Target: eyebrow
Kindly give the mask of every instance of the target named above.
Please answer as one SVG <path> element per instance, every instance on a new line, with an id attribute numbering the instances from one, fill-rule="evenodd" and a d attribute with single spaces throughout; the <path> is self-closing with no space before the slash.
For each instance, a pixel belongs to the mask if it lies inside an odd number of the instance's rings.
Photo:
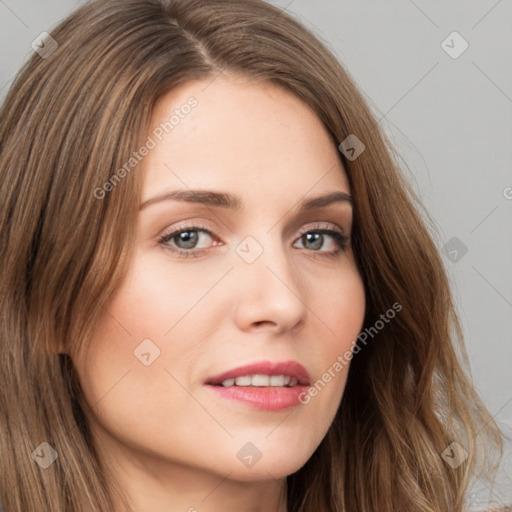
<path id="1" fill-rule="evenodd" d="M 178 190 L 161 194 L 147 200 L 141 204 L 140 209 L 141 210 L 151 205 L 165 201 L 174 200 L 201 204 L 233 210 L 239 210 L 243 208 L 243 202 L 239 197 L 225 192 L 220 192 L 208 190 Z M 353 199 L 351 195 L 341 191 L 335 191 L 325 195 L 319 196 L 305 200 L 300 205 L 299 210 L 311 210 L 325 207 L 334 203 L 347 203 L 353 206 Z"/>

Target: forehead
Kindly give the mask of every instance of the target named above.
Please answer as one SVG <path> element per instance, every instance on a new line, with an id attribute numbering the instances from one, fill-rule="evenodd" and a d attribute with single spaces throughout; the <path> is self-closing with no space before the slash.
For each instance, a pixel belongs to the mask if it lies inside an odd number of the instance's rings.
<path id="1" fill-rule="evenodd" d="M 258 81 L 239 75 L 222 75 L 216 78 L 184 83 L 160 98 L 153 111 L 149 133 L 157 143 L 142 162 L 142 169 L 145 174 L 143 200 L 168 188 L 227 188 L 240 195 L 253 195 L 274 190 L 282 194 L 303 195 L 314 186 L 318 192 L 334 186 L 349 193 L 348 181 L 335 143 L 314 111 L 290 92 L 270 82 Z"/>

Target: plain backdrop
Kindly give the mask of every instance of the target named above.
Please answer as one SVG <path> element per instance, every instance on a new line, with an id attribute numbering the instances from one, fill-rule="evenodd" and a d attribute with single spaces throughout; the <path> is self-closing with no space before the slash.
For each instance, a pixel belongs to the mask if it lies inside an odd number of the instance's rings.
<path id="1" fill-rule="evenodd" d="M 441 251 L 452 283 L 459 314 L 462 322 L 476 386 L 491 412 L 503 427 L 512 432 L 512 61 L 512 2 L 500 0 L 470 0 L 447 2 L 439 0 L 388 0 L 384 2 L 360 0 L 275 0 L 271 2 L 295 16 L 320 37 L 342 63 L 359 86 L 396 148 L 402 168 L 428 211 L 437 229 L 436 240 Z M 2 101 L 19 67 L 32 52 L 31 43 L 41 32 L 48 31 L 82 2 L 68 0 L 0 0 L 0 97 Z M 494 502 L 512 502 L 512 455 L 508 451 L 499 489 L 491 489 Z"/>

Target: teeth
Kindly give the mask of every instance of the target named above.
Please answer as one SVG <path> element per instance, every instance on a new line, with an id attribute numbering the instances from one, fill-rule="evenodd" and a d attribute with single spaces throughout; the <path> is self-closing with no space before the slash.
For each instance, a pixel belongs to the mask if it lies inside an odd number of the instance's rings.
<path id="1" fill-rule="evenodd" d="M 270 377 L 266 375 L 255 375 L 253 376 L 252 377 L 252 385 L 261 387 L 262 386 L 269 386 L 270 384 Z"/>
<path id="2" fill-rule="evenodd" d="M 271 376 L 269 379 L 269 384 L 272 386 L 284 386 L 285 382 L 285 376 L 279 375 L 281 376 Z"/>
<path id="3" fill-rule="evenodd" d="M 227 379 L 221 383 L 221 386 L 226 387 L 238 386 L 243 387 L 253 386 L 256 387 L 281 387 L 288 386 L 290 387 L 298 385 L 298 379 L 287 375 L 281 375 L 271 376 L 257 374 L 251 375 L 241 376 L 234 378 Z"/>
<path id="4" fill-rule="evenodd" d="M 250 376 L 240 376 L 242 377 L 237 377 L 235 380 L 236 385 L 239 386 L 250 386 L 252 382 L 252 380 Z"/>

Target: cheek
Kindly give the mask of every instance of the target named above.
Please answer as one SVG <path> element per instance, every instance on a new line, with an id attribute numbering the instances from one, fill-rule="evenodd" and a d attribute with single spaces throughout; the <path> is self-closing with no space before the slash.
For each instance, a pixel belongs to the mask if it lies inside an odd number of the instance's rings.
<path id="1" fill-rule="evenodd" d="M 101 401 L 101 407 L 94 412 L 100 414 L 102 410 L 112 410 L 118 409 L 125 411 L 134 406 L 144 415 L 145 407 L 150 414 L 158 410 L 165 411 L 165 407 L 159 408 L 158 403 L 165 398 L 183 396 L 183 388 L 170 376 L 174 374 L 185 387 L 195 360 L 201 356 L 201 348 L 211 337 L 212 329 L 218 324 L 217 303 L 208 293 L 218 279 L 218 275 L 201 274 L 201 279 L 194 279 L 190 272 L 185 272 L 176 264 L 171 271 L 163 266 L 161 260 L 139 257 L 137 263 L 130 271 L 105 309 L 95 328 L 90 346 L 82 364 L 77 368 L 88 403 L 93 405 Z"/>
<path id="2" fill-rule="evenodd" d="M 316 324 L 324 334 L 319 340 L 318 344 L 311 348 L 309 359 L 316 362 L 317 373 L 307 394 L 303 398 L 303 404 L 314 403 L 320 418 L 325 418 L 328 424 L 333 419 L 342 397 L 352 358 L 352 352 L 358 336 L 363 326 L 365 311 L 365 294 L 364 285 L 359 273 L 354 271 L 344 273 L 340 278 L 331 281 L 321 294 L 316 295 L 316 305 L 314 309 L 319 312 Z"/>
<path id="3" fill-rule="evenodd" d="M 355 269 L 343 274 L 337 279 L 331 281 L 324 293 L 318 295 L 319 307 L 319 321 L 323 322 L 326 327 L 325 346 L 331 357 L 336 353 L 336 357 L 340 354 L 351 348 L 363 326 L 366 300 L 363 281 L 359 273 Z"/>
<path id="4" fill-rule="evenodd" d="M 98 338 L 110 337 L 107 350 L 122 357 L 133 357 L 133 350 L 145 339 L 150 339 L 161 349 L 165 348 L 176 333 L 183 330 L 183 326 L 187 323 L 189 330 L 193 325 L 194 331 L 189 331 L 189 338 L 202 328 L 200 320 L 209 309 L 215 309 L 215 301 L 208 298 L 208 293 L 218 279 L 218 273 L 192 272 L 183 268 L 179 265 L 166 265 L 162 258 L 137 256 L 137 263 L 123 282 L 107 308 L 106 312 L 98 326 Z M 172 343 L 173 347 L 180 347 L 179 343 Z"/>

